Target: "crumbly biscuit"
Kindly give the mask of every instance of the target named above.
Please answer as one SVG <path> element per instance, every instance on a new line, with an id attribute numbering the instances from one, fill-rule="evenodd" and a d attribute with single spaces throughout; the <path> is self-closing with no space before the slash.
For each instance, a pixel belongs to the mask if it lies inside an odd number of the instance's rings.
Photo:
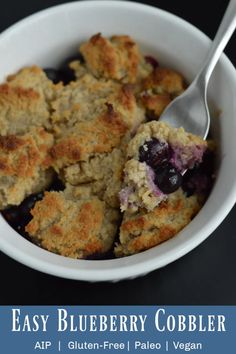
<path id="1" fill-rule="evenodd" d="M 108 111 L 112 117 L 114 113 L 118 114 L 125 125 L 130 128 L 137 127 L 144 119 L 144 111 L 138 107 L 133 90 L 133 86 L 126 84 L 120 84 L 110 80 L 106 81 L 96 79 L 91 74 L 85 74 L 77 81 L 71 83 L 63 88 L 58 99 L 54 100 L 52 106 L 53 108 L 52 121 L 55 134 L 59 137 L 63 136 L 67 130 L 71 129 L 78 123 L 94 121 Z"/>
<path id="2" fill-rule="evenodd" d="M 183 76 L 173 70 L 161 67 L 157 67 L 145 78 L 143 80 L 141 86 L 141 91 L 139 96 L 142 103 L 145 108 L 153 114 L 158 118 L 171 101 L 174 98 L 182 93 L 186 87 Z"/>
<path id="3" fill-rule="evenodd" d="M 131 159 L 126 162 L 124 169 L 124 179 L 123 188 L 119 191 L 120 205 L 121 211 L 129 210 L 131 212 L 136 212 L 140 208 L 145 208 L 150 211 L 154 209 L 162 200 L 166 199 L 166 195 L 155 185 L 154 180 L 154 173 L 151 167 L 149 167 L 146 163 L 142 163 L 134 159 Z"/>
<path id="4" fill-rule="evenodd" d="M 155 94 L 145 91 L 140 94 L 141 101 L 143 105 L 147 111 L 147 116 L 151 114 L 151 117 L 155 119 L 159 118 L 165 109 L 169 104 L 172 100 L 169 94 Z"/>
<path id="5" fill-rule="evenodd" d="M 183 76 L 174 70 L 162 67 L 157 67 L 145 78 L 144 78 L 142 82 L 142 86 L 143 90 L 152 90 L 153 93 L 160 94 L 169 94 L 172 96 L 176 96 L 180 94 L 184 91 L 185 87 L 185 84 Z"/>
<path id="6" fill-rule="evenodd" d="M 184 170 L 193 168 L 196 163 L 200 163 L 207 146 L 207 142 L 195 135 L 185 132 L 183 128 L 172 128 L 167 123 L 161 122 L 153 121 L 141 125 L 133 139 L 128 143 L 127 154 L 128 160 L 125 165 L 124 172 L 124 188 L 120 191 L 121 210 L 123 211 L 128 209 L 136 212 L 140 207 L 144 207 L 148 210 L 151 210 L 167 197 L 158 187 L 154 181 L 155 179 L 155 172 L 152 167 L 148 165 L 145 161 L 140 162 L 140 147 L 147 149 L 147 143 L 154 138 L 163 144 L 166 144 L 171 150 L 170 162 L 179 172 L 183 172 Z"/>
<path id="7" fill-rule="evenodd" d="M 155 138 L 161 141 L 165 141 L 171 146 L 173 154 L 171 161 L 179 170 L 183 170 L 187 168 L 192 168 L 196 162 L 200 162 L 202 158 L 204 152 L 207 146 L 207 142 L 200 137 L 187 132 L 182 128 L 177 128 L 171 127 L 168 123 L 161 121 L 159 122 L 155 121 L 142 124 L 138 129 L 136 134 L 129 144 L 127 150 L 127 154 L 128 158 L 135 158 L 137 161 L 139 158 L 139 147 L 145 144 L 145 142 Z"/>
<path id="8" fill-rule="evenodd" d="M 52 157 L 54 164 L 56 170 L 74 163 L 87 160 L 96 153 L 108 153 L 120 145 L 123 138 L 129 131 L 133 131 L 144 119 L 144 111 L 138 107 L 131 85 L 123 85 L 109 81 L 97 80 L 87 73 L 78 81 L 72 83 L 63 89 L 61 96 L 53 104 L 54 112 L 52 116 L 53 127 L 57 138 L 56 143 L 52 150 Z"/>
<path id="9" fill-rule="evenodd" d="M 53 109 L 52 120 L 54 131 L 57 136 L 61 136 L 66 132 L 64 131 L 74 127 L 78 123 L 92 121 L 102 114 L 106 109 L 106 104 L 110 103 L 111 104 L 117 102 L 117 94 L 121 87 L 120 85 L 111 81 L 106 81 L 108 82 L 98 80 L 91 75 L 87 73 L 80 78 L 80 79 L 65 86 L 61 92 L 60 96 L 52 104 Z"/>
<path id="10" fill-rule="evenodd" d="M 84 43 L 80 46 L 80 50 L 85 60 L 86 65 L 93 75 L 99 78 L 113 79 L 121 81 L 125 83 L 136 83 L 140 77 L 149 75 L 148 74 L 151 70 L 151 66 L 146 62 L 141 54 L 137 45 L 129 36 L 125 35 L 117 36 L 113 36 L 109 39 L 104 37 L 99 33 L 90 38 L 88 42 Z"/>
<path id="11" fill-rule="evenodd" d="M 43 128 L 32 128 L 29 133 L 22 135 L 9 135 L 0 137 L 0 209 L 3 209 L 11 205 L 18 205 L 29 195 L 44 190 L 50 183 L 52 179 L 52 171 L 48 169 L 48 152 L 53 144 L 53 136 L 45 131 Z"/>
<path id="12" fill-rule="evenodd" d="M 72 69 L 74 71 L 74 75 L 76 79 L 77 80 L 78 80 L 84 76 L 86 74 L 88 74 L 88 70 L 83 61 L 79 60 L 72 60 L 68 65 L 70 69 Z"/>
<path id="13" fill-rule="evenodd" d="M 86 199 L 78 199 L 74 194 L 76 191 L 76 187 L 70 187 L 68 193 L 67 190 L 60 192 L 46 192 L 42 201 L 37 202 L 31 212 L 33 218 L 26 227 L 26 230 L 33 241 L 49 251 L 68 257 L 77 258 L 86 258 L 98 254 L 102 254 L 110 250 L 114 241 L 118 226 L 119 217 L 119 213 L 116 209 L 108 208 L 104 202 L 100 201 L 97 197 L 93 197 Z"/>
<path id="14" fill-rule="evenodd" d="M 88 160 L 69 166 L 62 171 L 62 178 L 68 183 L 75 186 L 78 185 L 82 185 L 88 189 L 90 194 L 97 196 L 102 200 L 106 202 L 109 206 L 119 208 L 119 192 L 121 188 L 125 159 L 121 150 L 115 148 L 111 153 L 105 154 L 97 154 Z"/>
<path id="15" fill-rule="evenodd" d="M 26 67 L 20 70 L 16 74 L 7 76 L 7 83 L 12 87 L 22 87 L 26 89 L 32 89 L 39 93 L 39 95 L 43 97 L 47 103 L 51 101 L 56 98 L 57 94 L 60 93 L 60 89 L 62 88 L 62 84 L 58 84 L 54 85 L 52 81 L 48 79 L 43 69 L 35 65 L 30 67 Z"/>
<path id="16" fill-rule="evenodd" d="M 74 71 L 76 79 L 65 86 L 61 83 L 56 85 L 48 78 L 42 69 L 36 66 L 24 68 L 14 75 L 9 76 L 6 82 L 0 86 L 0 209 L 19 204 L 29 195 L 47 189 L 54 175 L 53 168 L 66 186 L 65 190 L 45 192 L 43 199 L 37 202 L 31 211 L 32 219 L 26 227 L 26 231 L 33 242 L 49 251 L 68 257 L 80 259 L 92 258 L 113 250 L 115 238 L 122 218 L 120 210 L 124 211 L 119 240 L 115 247 L 116 256 L 121 257 L 137 253 L 154 246 L 172 237 L 188 224 L 201 207 L 211 186 L 212 177 L 202 175 L 201 167 L 186 173 L 185 184 L 175 192 L 168 195 L 164 194 L 156 184 L 156 169 L 144 160 L 140 161 L 140 147 L 147 151 L 147 142 L 156 139 L 170 146 L 172 153 L 170 162 L 180 173 L 200 162 L 207 145 L 201 138 L 186 133 L 182 128 L 175 129 L 162 122 L 155 121 L 141 125 L 147 117 L 157 119 L 173 98 L 182 93 L 185 88 L 184 78 L 173 70 L 157 67 L 155 60 L 149 58 L 150 65 L 141 53 L 136 43 L 128 36 L 114 36 L 109 39 L 97 34 L 79 48 L 85 61 L 74 61 L 69 65 Z"/>
<path id="17" fill-rule="evenodd" d="M 160 204 L 156 208 L 149 212 L 144 209 L 140 209 L 137 213 L 133 213 L 125 212 L 120 230 L 120 235 L 119 242 L 115 248 L 115 255 L 119 257 L 131 255 L 146 250 L 159 244 L 173 237 L 185 227 L 193 218 L 197 214 L 201 207 L 198 199 L 195 195 L 187 198 L 181 189 L 171 194 L 168 199 Z"/>
<path id="18" fill-rule="evenodd" d="M 62 168 L 81 161 L 86 161 L 91 157 L 98 153 L 109 153 L 116 147 L 120 145 L 123 136 L 124 136 L 128 129 L 127 125 L 121 120 L 119 115 L 115 113 L 107 113 L 93 121 L 79 123 L 62 138 L 58 139 L 50 151 L 52 159 L 52 163 L 56 171 L 58 171 Z"/>
<path id="19" fill-rule="evenodd" d="M 8 77 L 6 83 L 0 84 L 0 130 L 2 136 L 12 134 L 23 134 L 29 131 L 30 127 L 35 126 L 43 126 L 49 129 L 50 125 L 49 121 L 51 109 L 50 102 L 55 98 L 57 93 L 60 91 L 61 85 L 54 85 L 46 76 L 42 69 L 36 66 L 21 69 L 17 74 Z"/>

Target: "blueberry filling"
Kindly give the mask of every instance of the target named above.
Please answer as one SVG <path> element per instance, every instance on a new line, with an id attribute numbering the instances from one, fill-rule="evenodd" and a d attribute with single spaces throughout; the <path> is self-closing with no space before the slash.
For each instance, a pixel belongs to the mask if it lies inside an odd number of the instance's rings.
<path id="1" fill-rule="evenodd" d="M 187 196 L 190 196 L 194 194 L 194 193 L 199 194 L 203 194 L 208 193 L 209 190 L 211 185 L 211 177 L 203 173 L 197 169 L 192 169 L 194 170 L 189 170 L 184 177 L 183 182 L 182 189 L 186 192 Z"/>
<path id="2" fill-rule="evenodd" d="M 90 255 L 86 257 L 86 260 L 104 260 L 113 259 L 115 258 L 114 254 L 112 250 L 111 250 L 104 253 L 97 253 Z"/>
<path id="3" fill-rule="evenodd" d="M 154 173 L 154 182 L 161 192 L 168 194 L 175 192 L 181 186 L 188 197 L 195 193 L 198 194 L 209 194 L 212 184 L 212 177 L 214 170 L 214 153 L 209 150 L 206 150 L 203 156 L 202 162 L 195 165 L 193 169 L 189 169 L 182 177 L 181 172 L 181 168 L 179 168 L 172 163 L 174 152 L 167 142 L 163 142 L 153 137 L 151 140 L 145 142 L 139 149 L 139 161 L 144 162 L 151 167 Z"/>
<path id="4" fill-rule="evenodd" d="M 61 69 L 45 68 L 44 71 L 48 78 L 49 79 L 55 84 L 60 83 L 58 82 L 63 82 L 65 85 L 74 80 L 75 80 L 75 76 L 73 70 L 68 67 L 66 67 Z"/>
<path id="5" fill-rule="evenodd" d="M 197 194 L 201 194 L 205 195 L 209 193 L 212 187 L 214 170 L 214 155 L 212 151 L 206 150 L 205 154 L 204 152 L 202 163 L 197 165 L 192 169 L 187 171 L 183 178 L 183 182 L 182 187 L 185 192 L 186 192 L 187 196 L 191 196 L 195 193 Z"/>
<path id="6" fill-rule="evenodd" d="M 48 78 L 49 79 L 55 84 L 60 83 L 58 82 L 63 82 L 65 85 L 72 81 L 76 79 L 74 72 L 69 66 L 69 65 L 72 61 L 79 60 L 80 62 L 84 62 L 84 60 L 81 54 L 80 53 L 66 59 L 60 66 L 58 69 L 50 68 L 45 68 L 44 71 Z"/>
<path id="7" fill-rule="evenodd" d="M 61 80 L 62 82 L 59 71 L 55 69 L 51 68 L 45 68 L 44 71 L 49 80 L 50 80 L 55 84 L 59 83 Z"/>
<path id="8" fill-rule="evenodd" d="M 169 194 L 175 192 L 182 184 L 182 180 L 183 178 L 180 172 L 173 166 L 169 163 L 166 165 L 160 166 L 159 168 L 155 170 L 155 177 L 154 181 L 155 183 L 164 194 Z"/>
<path id="9" fill-rule="evenodd" d="M 59 69 L 60 77 L 61 77 L 61 81 L 66 85 L 72 81 L 75 81 L 76 78 L 73 70 L 68 66 L 64 66 Z"/>
<path id="10" fill-rule="evenodd" d="M 154 171 L 155 176 L 153 181 L 164 194 L 168 194 L 172 193 L 178 189 L 182 183 L 182 176 L 180 172 L 169 162 L 172 156 L 172 150 L 167 142 L 161 141 L 153 137 L 151 140 L 145 142 L 139 149 L 139 161 L 144 162 L 151 167 Z"/>
<path id="11" fill-rule="evenodd" d="M 155 138 L 153 138 L 150 140 L 145 142 L 139 149 L 139 161 L 141 162 L 145 162 L 151 167 L 154 169 L 158 168 L 158 166 L 167 164 L 171 157 L 171 149 L 168 144 L 169 143 L 163 142 Z"/>
<path id="12" fill-rule="evenodd" d="M 30 211 L 33 207 L 35 203 L 43 198 L 43 193 L 39 193 L 37 194 L 33 194 L 24 199 L 24 201 L 18 206 L 14 206 L 2 211 L 3 216 L 12 227 L 23 236 L 27 238 L 27 234 L 25 231 L 25 227 L 29 222 L 32 218 Z"/>
<path id="13" fill-rule="evenodd" d="M 194 195 L 194 193 L 207 195 L 211 189 L 214 170 L 214 153 L 208 149 L 204 153 L 201 163 L 197 163 L 192 169 L 189 169 L 182 177 L 181 172 L 181 168 L 179 168 L 173 164 L 173 156 L 174 152 L 167 142 L 161 141 L 153 137 L 152 139 L 145 142 L 139 149 L 139 161 L 144 162 L 151 167 L 154 173 L 154 177 L 153 181 L 160 191 L 165 194 L 169 194 L 175 192 L 181 186 L 188 196 Z"/>
<path id="14" fill-rule="evenodd" d="M 213 155 L 207 151 L 204 156 L 203 162 L 187 172 L 183 177 L 180 172 L 181 168 L 177 169 L 172 160 L 173 156 L 173 150 L 169 144 L 153 137 L 151 140 L 145 142 L 139 149 L 139 161 L 144 162 L 148 165 L 149 175 L 149 186 L 151 182 L 152 184 L 150 188 L 157 197 L 162 193 L 169 194 L 175 192 L 181 186 L 188 196 L 194 193 L 204 193 L 209 192 L 212 184 L 213 164 Z M 37 201 L 41 200 L 45 196 L 43 192 L 36 194 L 29 195 L 19 206 L 14 206 L 2 211 L 3 216 L 12 227 L 19 233 L 26 238 L 31 240 L 25 230 L 25 226 L 29 223 L 32 218 L 31 211 Z M 76 80 L 74 72 L 69 66 L 70 61 L 78 60 L 84 64 L 84 59 L 80 53 L 67 59 L 56 69 L 52 68 L 45 68 L 44 71 L 48 78 L 55 84 L 62 82 L 66 85 L 72 81 Z M 86 258 L 88 259 L 110 259 L 114 258 L 113 250 L 105 253 L 97 253 Z M 51 186 L 46 190 L 53 191 L 59 191 L 64 189 L 64 185 L 57 177 Z M 158 61 L 150 55 L 145 57 L 146 62 L 150 64 L 154 71 L 159 65 Z M 146 110 L 146 120 L 149 121 L 158 119 L 153 110 Z M 123 203 L 128 202 L 129 191 L 126 189 L 121 197 L 121 202 Z M 118 233 L 116 240 L 118 242 Z"/>
<path id="15" fill-rule="evenodd" d="M 215 167 L 215 156 L 214 152 L 208 149 L 204 152 L 204 153 L 201 164 L 196 165 L 196 169 L 201 170 L 202 173 L 206 174 L 211 175 L 214 173 Z"/>
<path id="16" fill-rule="evenodd" d="M 24 199 L 24 201 L 18 206 L 13 206 L 3 211 L 2 210 L 2 214 L 6 220 L 13 228 L 14 229 L 23 236 L 27 238 L 29 237 L 25 231 L 25 226 L 29 223 L 32 218 L 30 211 L 34 206 L 36 202 L 42 199 L 45 193 L 41 192 L 40 193 L 34 194 L 31 195 Z M 51 185 L 48 190 L 53 191 L 59 191 L 64 189 L 64 186 L 60 180 L 56 177 Z"/>
<path id="17" fill-rule="evenodd" d="M 32 239 L 30 238 L 25 230 L 26 225 L 31 221 L 32 217 L 30 211 L 34 206 L 36 202 L 43 199 L 44 192 L 39 192 L 41 193 L 31 195 L 24 199 L 24 201 L 18 206 L 13 206 L 7 209 L 2 211 L 3 216 L 9 224 L 15 230 L 25 238 L 32 242 Z M 115 257 L 112 249 L 104 253 L 96 253 L 85 258 L 88 260 L 95 260 L 114 259 Z M 60 191 L 65 188 L 62 182 L 56 177 L 55 177 L 54 181 L 48 189 L 48 191 Z M 117 233 L 116 241 L 118 241 L 118 235 Z"/>

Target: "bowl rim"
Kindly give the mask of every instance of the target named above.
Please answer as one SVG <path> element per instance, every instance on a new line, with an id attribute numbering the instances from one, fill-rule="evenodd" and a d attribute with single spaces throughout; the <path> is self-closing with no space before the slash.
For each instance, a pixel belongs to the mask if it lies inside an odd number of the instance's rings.
<path id="1" fill-rule="evenodd" d="M 224 201 L 212 220 L 207 224 L 202 226 L 192 237 L 179 244 L 175 242 L 188 231 L 188 225 L 177 235 L 173 238 L 159 245 L 141 253 L 122 258 L 107 260 L 80 260 L 68 258 L 54 254 L 33 244 L 22 237 L 19 242 L 24 246 L 21 248 L 6 242 L 0 236 L 0 249 L 6 254 L 17 261 L 36 270 L 55 276 L 75 280 L 98 281 L 117 281 L 142 275 L 154 270 L 162 267 L 178 259 L 196 247 L 201 243 L 217 228 L 227 215 L 235 204 L 236 198 L 236 179 L 231 192 Z M 70 2 L 49 7 L 24 18 L 14 24 L 0 34 L 0 42 L 12 34 L 11 33 L 33 22 L 64 9 L 102 7 L 100 6 L 116 8 L 136 9 L 153 15 L 155 13 L 165 18 L 171 19 L 177 23 L 177 25 L 184 26 L 189 32 L 193 31 L 200 39 L 209 45 L 210 40 L 203 32 L 193 25 L 180 17 L 159 8 L 135 2 L 127 1 L 91 0 L 91 1 Z M 220 60 L 235 78 L 235 87 L 236 85 L 236 72 L 234 66 L 224 53 Z M 9 228 L 9 232 L 20 235 L 10 227 L 5 220 L 1 216 L 2 222 L 6 223 Z M 202 209 L 190 224 L 195 222 L 204 209 Z M 175 247 L 174 251 L 170 249 L 170 245 Z M 26 248 L 31 253 L 25 253 Z"/>

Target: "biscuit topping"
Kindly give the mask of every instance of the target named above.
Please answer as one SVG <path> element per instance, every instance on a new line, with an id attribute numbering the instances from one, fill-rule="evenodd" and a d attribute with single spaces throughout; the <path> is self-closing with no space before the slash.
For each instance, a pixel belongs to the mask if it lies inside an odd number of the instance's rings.
<path id="1" fill-rule="evenodd" d="M 192 220 L 203 204 L 211 188 L 214 169 L 212 165 L 214 154 L 211 144 L 187 132 L 182 128 L 177 129 L 157 120 L 167 105 L 185 89 L 185 81 L 182 75 L 171 69 L 162 67 L 156 58 L 142 54 L 136 42 L 127 35 L 115 35 L 107 39 L 99 32 L 80 45 L 79 53 L 66 59 L 56 68 L 27 67 L 8 77 L 5 83 L 0 84 L 0 207 L 5 218 L 16 231 L 42 248 L 57 254 L 78 259 L 101 259 L 131 255 L 153 247 L 175 235 Z M 184 176 L 180 175 L 186 168 L 187 172 Z"/>

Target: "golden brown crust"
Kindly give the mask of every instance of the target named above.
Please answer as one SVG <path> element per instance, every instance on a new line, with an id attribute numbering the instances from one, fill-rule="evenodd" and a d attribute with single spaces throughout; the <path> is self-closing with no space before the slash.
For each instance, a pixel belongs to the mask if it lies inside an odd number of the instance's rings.
<path id="1" fill-rule="evenodd" d="M 183 127 L 177 128 L 172 127 L 167 123 L 163 121 L 152 121 L 147 123 L 141 124 L 138 129 L 136 134 L 132 140 L 130 140 L 129 145 L 127 149 L 127 154 L 130 159 L 134 157 L 137 161 L 139 158 L 139 147 L 145 143 L 145 141 L 151 140 L 153 138 L 159 139 L 161 141 L 166 141 L 172 146 L 173 150 L 175 146 L 179 146 L 184 149 L 183 154 L 185 158 L 191 160 L 191 155 L 195 146 L 201 147 L 203 153 L 207 146 L 207 142 L 200 137 L 185 131 Z"/>
<path id="2" fill-rule="evenodd" d="M 45 102 L 49 104 L 52 100 L 56 98 L 63 86 L 61 83 L 55 85 L 52 81 L 48 79 L 43 69 L 35 65 L 33 66 L 27 67 L 20 69 L 17 73 L 13 75 L 9 75 L 7 78 L 7 82 L 9 86 L 19 88 L 27 89 L 31 89 L 36 92 L 39 96 L 44 98 Z"/>
<path id="3" fill-rule="evenodd" d="M 12 82 L 17 81 L 19 84 L 18 80 L 23 80 L 23 82 L 25 82 L 24 77 L 25 74 L 30 74 L 34 76 L 36 76 L 41 75 L 42 71 L 43 70 L 39 67 L 35 65 L 33 65 L 33 66 L 20 69 L 17 73 L 9 75 L 8 74 L 7 80 L 8 82 Z"/>
<path id="4" fill-rule="evenodd" d="M 137 105 L 132 86 L 128 85 L 123 85 L 109 81 L 100 81 L 94 78 L 90 75 L 86 73 L 78 82 L 70 84 L 64 89 L 60 98 L 53 103 L 54 112 L 52 118 L 55 133 L 57 137 L 55 146 L 52 148 L 51 153 L 53 164 L 56 170 L 74 163 L 87 160 L 96 153 L 106 153 L 111 152 L 113 148 L 120 146 L 122 140 L 128 131 L 131 131 L 144 120 L 144 111 L 140 108 Z"/>
<path id="5" fill-rule="evenodd" d="M 157 133 L 152 123 L 138 128 L 144 120 L 146 110 L 154 113 L 157 118 L 173 98 L 185 89 L 183 77 L 172 70 L 161 68 L 153 69 L 142 56 L 136 43 L 128 36 L 114 36 L 108 39 L 98 33 L 80 47 L 86 63 L 75 61 L 71 64 L 77 79 L 67 85 L 60 84 L 55 85 L 49 80 L 42 69 L 36 66 L 24 68 L 9 77 L 0 87 L 0 209 L 21 203 L 26 196 L 46 189 L 52 179 L 52 166 L 67 187 L 63 192 L 45 192 L 44 199 L 36 203 L 32 211 L 32 219 L 26 229 L 33 241 L 48 250 L 68 257 L 83 258 L 105 253 L 112 248 L 120 219 L 118 195 L 124 175 L 125 150 L 131 136 L 138 132 L 128 149 L 128 158 L 132 157 L 137 163 L 138 146 Z M 137 212 L 129 213 L 125 212 L 120 232 L 120 240 L 115 250 L 117 257 L 136 253 L 154 246 L 172 237 L 184 227 L 199 210 L 200 205 L 196 197 L 186 198 L 180 190 L 149 213 L 139 206 Z M 133 164 L 131 170 L 136 180 L 141 181 L 140 165 L 136 171 Z M 179 137 L 174 135 L 170 138 L 174 141 Z M 162 133 L 167 131 L 162 125 Z"/>
<path id="6" fill-rule="evenodd" d="M 183 76 L 176 72 L 176 71 L 166 68 L 161 67 L 157 67 L 152 71 L 150 75 L 143 80 L 143 90 L 147 90 L 151 89 L 160 94 L 165 93 L 170 94 L 175 96 L 178 95 L 184 91 L 185 85 Z"/>
<path id="7" fill-rule="evenodd" d="M 128 83 L 135 83 L 138 79 L 140 75 L 139 67 L 144 64 L 144 60 L 139 51 L 137 44 L 128 36 L 124 35 L 111 37 L 111 39 L 105 38 L 99 33 L 91 37 L 91 38 L 88 42 L 84 43 L 80 46 L 80 50 L 86 62 L 87 67 L 97 78 L 102 77 L 108 79 L 113 79 Z"/>
<path id="8" fill-rule="evenodd" d="M 44 100 L 40 96 L 37 92 L 30 88 L 28 89 L 24 89 L 20 87 L 12 87 L 7 84 L 0 85 L 0 123 L 1 135 L 13 134 L 26 133 L 31 126 L 36 125 L 41 125 L 49 119 L 49 113 Z"/>
<path id="9" fill-rule="evenodd" d="M 39 167 L 39 165 L 44 166 L 49 150 L 53 143 L 53 137 L 50 133 L 45 132 L 43 128 L 39 128 L 35 129 L 32 129 L 30 133 L 22 136 L 16 136 L 12 135 L 0 137 L 0 159 L 1 163 L 5 165 L 6 168 L 3 171 L 1 168 L 1 172 L 7 175 L 17 175 L 21 177 L 28 177 L 33 175 L 35 171 L 35 168 Z"/>
<path id="10" fill-rule="evenodd" d="M 41 68 L 34 66 L 32 67 L 24 68 L 14 75 L 9 76 L 6 83 L 0 85 L 0 127 L 1 135 L 18 134 L 22 134 L 28 132 L 31 127 L 36 126 L 43 126 L 49 129 L 50 125 L 49 120 L 51 108 L 50 103 L 55 97 L 61 86 L 59 85 L 54 85 L 50 80 L 49 81 Z"/>
<path id="11" fill-rule="evenodd" d="M 152 112 L 155 114 L 156 118 L 160 117 L 160 116 L 171 101 L 171 98 L 169 94 L 150 94 L 146 92 L 145 92 L 139 97 L 141 97 L 141 101 L 143 105 L 147 110 Z"/>
<path id="12" fill-rule="evenodd" d="M 79 80 L 68 85 L 63 89 L 59 97 L 53 102 L 52 106 L 54 111 L 52 115 L 52 122 L 55 134 L 59 137 L 66 135 L 67 131 L 71 129 L 78 123 L 95 121 L 95 120 L 104 115 L 111 118 L 119 114 L 121 120 L 131 129 L 144 120 L 144 110 L 138 107 L 134 93 L 131 85 L 122 85 L 109 80 L 108 81 L 98 80 L 89 74 L 84 74 Z"/>
<path id="13" fill-rule="evenodd" d="M 143 209 L 137 213 L 131 214 L 127 212 L 124 215 L 123 221 L 120 230 L 120 243 L 115 247 L 115 252 L 118 257 L 134 254 L 145 250 L 155 246 L 165 241 L 174 236 L 188 224 L 201 208 L 201 206 L 198 199 L 194 196 L 187 198 L 184 194 L 182 190 L 179 190 L 172 194 L 167 200 L 163 202 L 151 212 L 148 212 Z"/>
<path id="14" fill-rule="evenodd" d="M 59 139 L 57 143 L 52 148 L 50 152 L 52 157 L 53 165 L 56 169 L 81 161 L 86 161 L 88 158 L 96 153 L 106 153 L 111 152 L 114 147 L 119 146 L 122 138 L 128 129 L 127 125 L 122 120 L 118 114 L 112 111 L 110 106 L 108 106 L 108 110 L 105 114 L 94 121 L 82 122 L 77 124 L 74 128 L 72 133 L 63 138 Z"/>
<path id="15" fill-rule="evenodd" d="M 0 91 L 1 103 L 8 101 L 8 97 L 9 99 L 9 101 L 13 100 L 20 101 L 22 98 L 23 102 L 27 99 L 30 100 L 35 100 L 39 99 L 40 96 L 38 92 L 35 91 L 31 88 L 16 87 L 12 87 L 8 84 L 6 83 L 1 85 L 0 86 Z"/>
<path id="16" fill-rule="evenodd" d="M 41 190 L 49 184 L 51 180 L 51 173 L 46 171 L 49 151 L 53 144 L 53 136 L 45 131 L 43 128 L 32 128 L 29 133 L 21 136 L 10 135 L 0 137 L 0 209 L 4 208 L 10 205 L 18 205 L 28 195 Z"/>
<path id="17" fill-rule="evenodd" d="M 140 91 L 140 100 L 144 107 L 158 118 L 159 118 L 162 113 L 167 106 L 171 101 L 171 100 L 184 91 L 186 84 L 185 86 L 184 78 L 178 73 L 170 69 L 165 68 L 161 67 L 157 67 L 142 81 Z"/>
<path id="18" fill-rule="evenodd" d="M 80 190 L 82 195 L 87 193 L 91 196 L 98 196 L 100 200 L 105 201 L 110 207 L 119 208 L 119 199 L 118 195 L 121 188 L 125 158 L 121 150 L 115 148 L 111 153 L 96 154 L 87 161 L 83 161 L 69 166 L 62 171 L 61 172 L 63 180 L 74 186 L 80 186 L 84 188 Z"/>
<path id="19" fill-rule="evenodd" d="M 68 257 L 77 258 L 85 258 L 94 255 L 98 253 L 102 254 L 106 252 L 111 248 L 115 235 L 117 227 L 117 223 L 119 216 L 117 211 L 112 209 L 107 209 L 104 203 L 97 198 L 83 199 L 78 200 L 71 198 L 71 187 L 70 193 L 64 192 L 46 192 L 42 201 L 37 202 L 35 206 L 31 212 L 33 217 L 30 223 L 26 226 L 26 230 L 35 242 L 39 243 L 42 247 L 48 250 Z"/>
<path id="20" fill-rule="evenodd" d="M 21 138 L 14 135 L 10 135 L 6 136 L 0 136 L 0 148 L 3 152 L 4 151 L 8 152 L 16 150 L 19 148 L 24 144 L 24 142 Z"/>

